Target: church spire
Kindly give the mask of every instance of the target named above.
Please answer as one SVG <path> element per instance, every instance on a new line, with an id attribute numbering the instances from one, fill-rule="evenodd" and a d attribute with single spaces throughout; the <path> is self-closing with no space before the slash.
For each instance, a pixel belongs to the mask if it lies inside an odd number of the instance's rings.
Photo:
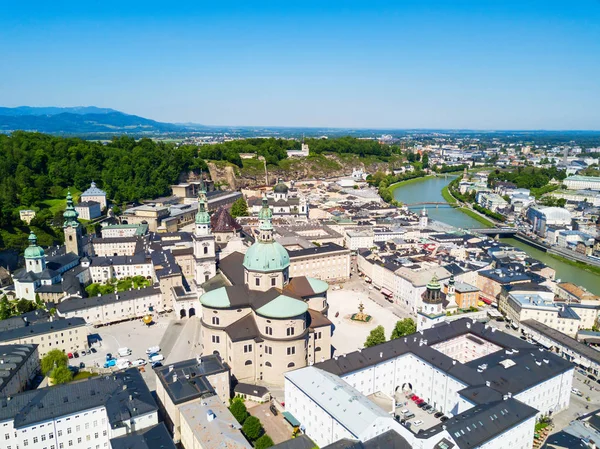
<path id="1" fill-rule="evenodd" d="M 200 187 L 198 191 L 198 211 L 195 218 L 195 223 L 198 225 L 210 225 L 210 216 L 208 210 L 207 200 L 205 186 L 202 176 L 202 171 L 200 175 L 201 176 Z"/>
<path id="2" fill-rule="evenodd" d="M 262 200 L 262 207 L 258 214 L 259 224 L 259 241 L 264 242 L 271 242 L 273 237 L 272 232 L 273 234 L 272 218 L 273 214 L 269 206 L 267 196 L 265 195 Z"/>
<path id="3" fill-rule="evenodd" d="M 64 222 L 63 227 L 69 227 L 67 226 L 75 227 L 79 226 L 78 218 L 78 214 L 75 209 L 72 196 L 69 189 L 66 199 L 66 209 L 63 214 Z"/>

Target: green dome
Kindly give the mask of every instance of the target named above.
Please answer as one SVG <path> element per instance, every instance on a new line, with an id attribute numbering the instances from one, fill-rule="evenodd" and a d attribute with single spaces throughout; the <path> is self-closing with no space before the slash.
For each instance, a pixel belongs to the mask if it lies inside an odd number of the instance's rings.
<path id="1" fill-rule="evenodd" d="M 44 252 L 41 247 L 37 245 L 37 238 L 35 234 L 31 231 L 28 238 L 29 242 L 29 246 L 25 249 L 24 256 L 26 258 L 40 258 L 44 257 Z"/>
<path id="2" fill-rule="evenodd" d="M 244 258 L 243 265 L 245 268 L 251 271 L 267 272 L 278 271 L 282 271 L 290 265 L 289 255 L 286 249 L 280 244 L 276 242 L 256 242 L 247 251 Z"/>
<path id="3" fill-rule="evenodd" d="M 427 285 L 426 288 L 429 290 L 439 290 L 441 289 L 441 285 L 440 285 L 437 277 L 436 274 L 434 274 L 431 280 Z"/>
<path id="4" fill-rule="evenodd" d="M 274 192 L 277 193 L 287 193 L 289 189 L 288 188 L 286 184 L 284 183 L 282 179 L 279 179 L 277 184 L 274 188 Z"/>

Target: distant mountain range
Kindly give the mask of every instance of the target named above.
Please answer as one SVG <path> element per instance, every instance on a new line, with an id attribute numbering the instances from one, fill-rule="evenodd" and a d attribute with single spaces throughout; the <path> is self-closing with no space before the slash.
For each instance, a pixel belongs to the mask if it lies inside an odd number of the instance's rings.
<path id="1" fill-rule="evenodd" d="M 0 107 L 0 132 L 9 132 L 17 130 L 33 131 L 56 134 L 71 134 L 75 135 L 88 134 L 150 134 L 180 132 L 190 131 L 189 126 L 164 123 L 125 113 L 108 108 L 99 108 L 94 106 L 61 108 L 57 107 L 36 107 L 23 106 L 14 108 Z"/>

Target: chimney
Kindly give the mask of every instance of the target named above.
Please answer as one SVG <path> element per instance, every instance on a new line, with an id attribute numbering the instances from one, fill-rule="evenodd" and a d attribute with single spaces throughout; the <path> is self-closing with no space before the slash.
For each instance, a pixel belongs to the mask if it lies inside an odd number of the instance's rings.
<path id="1" fill-rule="evenodd" d="M 380 352 L 380 358 L 383 358 L 383 352 Z"/>
<path id="2" fill-rule="evenodd" d="M 490 381 L 486 381 L 485 383 L 487 387 L 490 387 L 491 386 L 491 382 Z"/>
<path id="3" fill-rule="evenodd" d="M 127 389 L 127 385 L 125 384 L 123 384 L 122 389 L 123 391 Z"/>
<path id="4" fill-rule="evenodd" d="M 510 392 L 507 393 L 508 398 L 512 398 L 512 393 Z"/>
<path id="5" fill-rule="evenodd" d="M 178 377 L 177 378 L 177 373 L 174 373 L 173 376 L 173 382 L 176 382 Z"/>
<path id="6" fill-rule="evenodd" d="M 456 360 L 452 360 L 453 365 L 456 365 Z"/>

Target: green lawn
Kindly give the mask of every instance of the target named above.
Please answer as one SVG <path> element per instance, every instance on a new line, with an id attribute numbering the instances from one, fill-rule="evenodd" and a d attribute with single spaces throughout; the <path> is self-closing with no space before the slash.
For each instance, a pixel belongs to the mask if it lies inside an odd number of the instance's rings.
<path id="1" fill-rule="evenodd" d="M 97 376 L 98 375 L 97 373 L 93 373 L 86 371 L 80 371 L 73 377 L 73 381 L 80 380 L 88 378 Z"/>
<path id="2" fill-rule="evenodd" d="M 43 200 L 42 203 L 54 214 L 57 212 L 66 208 L 66 196 L 69 189 L 65 189 L 62 195 L 56 198 Z M 71 188 L 70 191 L 76 204 L 79 200 L 79 198 L 81 193 L 82 192 L 75 188 Z"/>
<path id="3" fill-rule="evenodd" d="M 548 252 L 547 254 L 553 258 L 565 263 L 587 271 L 596 274 L 600 275 L 600 267 L 584 263 L 584 262 L 567 259 L 558 255 Z"/>
<path id="4" fill-rule="evenodd" d="M 448 188 L 448 186 L 446 186 L 442 189 L 441 193 L 444 199 L 445 200 L 450 204 L 456 204 L 457 202 L 455 198 L 453 197 Z"/>
<path id="5" fill-rule="evenodd" d="M 461 207 L 457 209 L 481 223 L 486 226 L 490 227 L 494 227 L 495 225 L 494 223 L 481 216 L 475 212 L 467 208 Z"/>

